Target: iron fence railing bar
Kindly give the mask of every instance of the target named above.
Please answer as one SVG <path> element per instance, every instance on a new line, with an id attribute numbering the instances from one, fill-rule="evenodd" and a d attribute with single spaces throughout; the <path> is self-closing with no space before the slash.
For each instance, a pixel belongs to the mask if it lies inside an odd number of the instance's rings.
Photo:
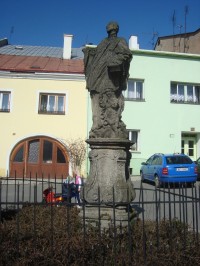
<path id="1" fill-rule="evenodd" d="M 175 191 L 175 184 L 173 184 L 173 204 L 174 202 L 173 207 L 174 207 L 173 210 L 174 211 L 173 214 L 175 218 L 176 216 L 176 203 L 175 205 L 176 200 L 175 202 L 176 196 L 174 195 Z"/>
<path id="2" fill-rule="evenodd" d="M 186 219 L 185 220 L 187 225 L 188 221 L 188 207 L 187 194 L 187 188 L 185 185 L 184 189 L 185 201 L 185 217 Z"/>
<path id="3" fill-rule="evenodd" d="M 193 226 L 193 230 L 195 230 L 195 219 L 194 206 L 194 200 L 192 203 L 192 220 Z M 194 186 L 192 186 L 192 198 L 194 195 Z"/>
<path id="4" fill-rule="evenodd" d="M 54 247 L 53 249 L 54 243 L 54 225 L 53 227 L 54 223 L 53 208 L 54 208 L 53 204 L 51 201 L 50 208 L 50 232 L 51 238 L 50 236 L 50 241 L 51 255 L 53 259 Z"/>
<path id="5" fill-rule="evenodd" d="M 48 174 L 48 186 L 49 188 L 51 183 L 50 180 L 50 174 Z"/>
<path id="6" fill-rule="evenodd" d="M 22 186 L 22 202 L 24 202 L 24 173 L 23 173 Z"/>
<path id="7" fill-rule="evenodd" d="M 142 180 L 140 183 L 140 188 L 138 189 L 139 188 L 135 188 L 135 191 L 139 190 L 139 201 L 140 203 L 141 199 L 142 194 L 141 196 L 142 186 Z"/>
<path id="8" fill-rule="evenodd" d="M 16 183 L 17 185 L 16 180 L 16 172 L 15 170 L 14 179 L 14 185 L 15 183 L 14 187 L 15 185 L 14 194 L 14 201 L 15 203 L 17 198 L 16 195 L 16 190 L 17 192 L 16 188 L 17 190 Z"/>
<path id="9" fill-rule="evenodd" d="M 167 185 L 167 202 L 169 202 L 168 205 L 169 218 L 170 222 L 172 218 L 172 204 L 173 204 L 172 200 L 172 196 L 173 196 L 171 192 L 171 188 L 169 182 Z M 170 224 L 170 229 L 171 227 L 171 222 Z"/>
<path id="10" fill-rule="evenodd" d="M 130 257 L 131 259 L 133 252 L 133 242 L 131 236 L 131 223 L 128 222 L 128 240 L 129 246 L 128 244 L 129 248 L 129 259 L 128 264 L 131 265 Z M 130 202 L 127 206 L 128 220 L 129 222 L 131 219 L 132 211 L 133 211 L 131 207 Z M 127 189 L 127 196 L 128 202 L 130 197 L 129 189 Z M 120 223 L 120 234 L 122 234 L 122 223 Z"/>
<path id="11" fill-rule="evenodd" d="M 21 185 L 17 184 L 17 210 L 16 221 L 17 225 L 16 230 L 16 239 L 17 253 L 19 256 L 19 244 L 20 246 L 19 239 L 19 223 L 20 225 L 19 216 L 19 212 L 20 208 L 19 205 L 20 207 L 19 203 L 20 205 L 19 200 L 19 194 L 20 186 Z"/>
<path id="12" fill-rule="evenodd" d="M 182 202 L 181 193 L 181 188 L 179 185 L 179 197 L 178 195 L 179 199 L 179 218 L 181 222 L 182 220 L 182 210 L 181 206 Z"/>
<path id="13" fill-rule="evenodd" d="M 2 181 L 0 181 L 0 224 L 2 220 L 1 209 L 2 211 Z M 0 242 L 1 244 L 1 240 Z"/>
<path id="14" fill-rule="evenodd" d="M 156 206 L 156 238 L 157 244 L 156 242 L 157 250 L 159 249 L 159 224 L 160 214 L 159 216 L 160 212 L 159 214 L 160 206 L 160 194 L 158 198 L 157 192 L 159 191 L 155 190 L 155 199 L 157 203 Z"/>
<path id="15" fill-rule="evenodd" d="M 36 208 L 37 204 L 36 206 L 37 200 L 37 189 L 35 184 L 34 186 L 34 197 L 33 212 L 33 238 L 35 248 L 36 246 Z"/>
<path id="16" fill-rule="evenodd" d="M 11 181 L 19 182 L 20 184 L 20 180 L 21 181 L 23 185 L 23 182 L 25 187 L 25 182 L 33 183 L 31 182 L 35 181 L 37 183 L 43 183 L 41 182 L 52 184 L 56 183 L 57 185 L 60 181 L 60 183 L 63 183 L 63 179 L 56 179 L 58 178 L 52 180 L 50 177 L 50 175 L 48 175 L 48 177 L 45 181 L 44 175 L 43 177 L 43 173 L 40 178 L 38 177 L 37 172 L 35 178 L 32 177 L 31 173 L 30 173 L 28 178 L 16 178 L 16 174 L 14 178 L 10 177 L 1 177 L 2 182 L 4 180 L 9 183 Z M 172 190 L 167 190 L 167 192 L 165 188 L 162 189 L 160 188 L 157 190 L 161 193 L 169 194 L 169 193 L 175 196 L 180 196 L 180 193 L 175 192 L 175 187 L 173 184 Z M 151 192 L 155 190 L 155 189 L 144 188 L 147 193 L 148 191 Z M 183 196 L 188 198 L 193 199 L 193 197 L 188 195 L 183 194 Z M 137 188 L 136 186 L 135 191 L 140 191 L 141 188 Z M 187 187 L 185 186 L 184 186 L 185 188 Z M 139 199 L 141 197 L 140 195 Z M 180 188 L 182 187 L 181 185 Z M 179 191 L 179 186 L 178 189 Z M 200 200 L 199 197 L 198 199 Z M 141 196 L 141 193 L 140 194 Z"/>
<path id="17" fill-rule="evenodd" d="M 101 232 L 102 228 L 101 219 L 101 197 L 100 188 L 98 185 L 98 192 L 97 190 L 98 200 L 98 222 L 97 226 L 98 230 L 98 247 L 99 253 L 102 253 L 101 246 L 102 246 L 101 243 Z M 103 263 L 100 259 L 99 264 L 100 266 L 102 262 Z M 103 261 L 103 258 L 102 259 Z"/>
<path id="18" fill-rule="evenodd" d="M 8 194 L 8 179 L 7 177 L 6 188 L 6 208 L 7 208 Z"/>
<path id="19" fill-rule="evenodd" d="M 198 242 L 198 234 L 196 234 L 197 231 L 198 233 L 198 213 L 197 202 L 194 202 L 194 210 L 195 222 L 195 241 Z M 195 185 L 194 190 L 194 194 L 197 199 L 197 189 Z"/>
<path id="20" fill-rule="evenodd" d="M 196 221 L 196 232 L 198 232 L 198 222 L 199 218 L 198 220 L 199 216 L 198 218 L 199 215 L 198 210 L 197 201 L 195 201 L 195 207 Z M 197 188 L 195 185 L 195 198 L 198 198 L 197 193 Z M 197 235 L 197 243 L 198 241 L 198 233 Z"/>
<path id="21" fill-rule="evenodd" d="M 188 207 L 189 205 L 187 199 L 187 188 L 186 183 L 183 187 L 184 193 L 183 201 L 184 207 L 185 205 L 184 212 L 185 224 L 187 225 L 189 221 L 188 220 Z"/>
<path id="22" fill-rule="evenodd" d="M 168 204 L 169 220 L 169 226 L 170 224 L 169 231 L 169 243 L 172 243 L 172 229 L 173 231 L 172 224 L 172 220 L 171 205 L 171 193 L 168 193 L 168 198 L 169 204 Z M 169 246 L 172 252 L 173 248 L 173 244 L 170 244 Z M 170 186 L 168 183 L 168 192 L 170 192 Z"/>
<path id="23" fill-rule="evenodd" d="M 100 216 L 101 218 L 101 213 L 100 204 L 101 200 L 100 189 L 98 185 L 98 192 L 97 190 L 98 195 L 97 193 L 98 197 L 98 231 L 100 235 L 101 229 L 101 221 Z"/>
<path id="24" fill-rule="evenodd" d="M 30 171 L 29 180 L 29 185 L 30 183 L 29 188 L 29 203 L 31 200 L 32 191 L 30 190 L 32 190 L 31 187 L 32 180 L 31 175 L 32 174 Z"/>
<path id="25" fill-rule="evenodd" d="M 143 194 L 144 192 L 142 182 L 141 185 L 141 192 L 142 208 L 142 235 L 143 241 L 142 239 L 143 245 L 143 251 L 144 265 L 146 265 L 146 255 L 147 257 L 146 250 L 146 236 L 145 229 L 145 225 L 144 220 L 145 222 L 144 215 L 144 194 Z"/>
<path id="26" fill-rule="evenodd" d="M 83 185 L 82 192 L 82 196 L 83 194 L 82 199 L 82 203 L 83 201 L 82 208 L 82 220 L 81 220 L 83 224 L 83 252 L 85 252 L 86 248 L 86 227 L 85 212 L 85 189 Z M 85 264 L 85 259 L 84 261 L 84 266 Z"/>
<path id="27" fill-rule="evenodd" d="M 181 199 L 175 201 L 171 201 L 163 199 L 159 201 L 159 205 L 161 206 L 159 209 L 165 208 L 163 207 L 167 204 L 171 204 L 171 205 L 175 203 L 176 204 L 180 204 L 181 207 L 183 202 Z M 2 200 L 2 204 L 6 205 L 7 202 L 7 208 L 11 207 L 9 206 L 11 205 L 15 205 L 17 201 L 15 201 L 9 200 L 11 201 Z M 142 204 L 147 205 L 157 204 L 156 201 L 144 201 Z M 193 200 L 195 201 L 189 200 L 191 201 L 187 201 L 187 204 L 198 204 L 199 206 L 199 201 L 197 200 Z M 33 203 L 34 201 L 32 197 L 31 201 L 25 201 L 19 200 L 21 206 L 24 203 Z M 87 202 L 92 206 L 99 206 L 99 204 L 97 203 Z M 138 201 L 133 201 L 132 204 L 137 205 L 138 205 L 142 203 Z M 129 203 L 127 201 L 126 205 L 124 202 L 121 206 L 125 206 Z M 115 202 L 115 205 L 119 205 L 121 203 L 119 202 Z M 163 211 L 163 217 L 167 216 L 166 215 L 166 211 L 165 214 Z M 112 203 L 113 202 L 109 202 L 108 205 L 111 205 Z M 73 203 L 73 205 L 77 205 L 77 203 Z M 182 221 L 183 218 L 181 214 L 181 216 L 180 215 Z M 178 217 L 176 213 L 175 217 Z M 40 202 L 37 203 L 40 204 Z M 160 218 L 162 216 L 161 214 Z M 172 215 L 172 210 L 171 213 Z M 20 184 L 19 185 L 20 187 Z M 3 185 L 2 186 L 3 188 Z M 38 198 L 38 195 L 37 196 Z M 42 200 L 41 201 L 42 203 Z M 100 204 L 101 206 L 101 203 Z M 158 211 L 159 213 L 159 210 Z M 159 215 L 158 216 L 159 218 Z"/>
<path id="28" fill-rule="evenodd" d="M 165 191 L 164 192 L 163 195 L 163 199 L 164 200 L 160 201 L 160 205 L 161 204 L 163 203 L 163 216 L 165 221 L 166 215 L 166 195 Z M 164 187 L 164 190 L 167 188 L 165 187 Z"/>
<path id="29" fill-rule="evenodd" d="M 42 186 L 41 185 L 42 189 L 42 193 L 44 190 L 44 177 L 42 172 L 42 177 L 41 181 L 38 182 L 41 182 Z M 43 198 L 43 195 L 42 196 Z"/>
<path id="30" fill-rule="evenodd" d="M 36 172 L 36 179 L 35 177 L 36 181 L 35 179 L 36 185 L 36 203 L 37 201 L 37 196 L 38 182 L 38 174 Z"/>
<path id="31" fill-rule="evenodd" d="M 160 221 L 161 217 L 161 206 L 158 210 L 159 214 L 159 217 L 158 221 Z M 161 191 L 159 189 L 159 206 L 161 203 Z"/>
<path id="32" fill-rule="evenodd" d="M 112 189 L 113 201 L 112 209 L 113 207 L 113 219 L 111 220 L 112 224 L 112 228 L 113 226 L 112 230 L 114 230 L 114 236 L 113 234 L 114 240 L 114 256 L 113 260 L 115 266 L 116 264 L 116 256 L 117 252 L 116 247 L 116 238 L 117 234 L 116 229 L 116 223 L 115 208 L 115 203 L 116 205 L 115 200 L 115 189 L 113 185 Z"/>
<path id="33" fill-rule="evenodd" d="M 164 193 L 167 194 L 171 193 L 169 194 L 176 196 L 180 196 L 180 193 L 174 192 L 172 192 L 173 190 L 172 188 L 172 191 L 169 189 L 168 188 L 169 188 L 167 184 L 166 188 L 167 187 L 167 189 L 165 188 L 162 189 L 158 188 L 156 189 L 159 190 L 159 191 Z M 154 189 L 151 189 L 145 188 L 145 191 L 151 191 L 149 192 L 155 191 L 155 187 Z M 182 187 L 182 186 L 180 183 L 178 186 L 178 192 Z M 193 197 L 188 195 L 189 196 L 184 196 L 186 197 L 192 199 L 193 199 Z M 135 188 L 136 191 L 141 190 L 141 188 Z M 192 185 L 191 190 L 193 187 Z M 186 188 L 188 188 L 187 185 Z M 183 196 L 185 195 L 181 195 Z"/>
<path id="34" fill-rule="evenodd" d="M 159 202 L 160 208 L 161 209 L 167 204 L 178 203 L 182 204 L 183 202 L 182 200 L 178 200 L 174 202 L 171 201 L 171 202 L 163 200 Z M 156 202 L 154 201 L 145 201 L 141 204 L 147 205 L 151 205 L 154 204 L 155 206 Z M 9 208 L 12 206 L 10 205 L 15 205 L 17 201 L 7 201 L 7 208 Z M 34 203 L 34 199 L 31 199 L 31 201 L 21 201 L 19 200 L 20 205 L 23 205 L 23 203 L 27 204 L 28 203 Z M 98 206 L 99 208 L 99 204 L 97 203 L 90 203 L 89 202 L 90 206 L 96 207 Z M 193 204 L 197 204 L 200 202 L 196 201 L 187 201 L 187 205 L 188 203 Z M 141 202 L 133 201 L 134 205 L 138 205 L 142 203 Z M 2 199 L 1 204 L 4 205 L 2 204 L 6 205 L 6 201 L 3 201 Z M 167 215 L 163 213 L 163 216 L 161 215 L 160 217 L 166 217 Z M 121 203 L 119 202 L 115 202 L 116 205 L 118 205 Z M 72 203 L 72 205 L 77 206 L 77 203 Z M 40 203 L 39 201 L 38 204 L 39 206 L 42 202 L 42 199 Z M 112 202 L 109 202 L 109 204 L 110 206 Z M 181 216 L 181 221 L 183 218 L 181 214 Z M 125 206 L 125 204 L 124 204 L 120 206 Z M 177 215 L 175 216 L 173 215 L 174 217 L 178 217 Z M 64 205 L 65 205 L 65 203 L 61 203 Z M 102 206 L 100 202 L 100 207 Z M 126 206 L 128 203 L 127 201 Z M 83 202 L 82 205 L 83 207 Z M 172 214 L 172 210 L 171 213 Z M 157 216 L 159 217 L 159 215 Z M 161 219 L 157 219 L 159 220 Z"/>
<path id="35" fill-rule="evenodd" d="M 55 191 L 55 195 L 57 192 L 57 186 L 56 177 L 56 173 L 54 176 L 54 183 Z"/>
<path id="36" fill-rule="evenodd" d="M 183 200 L 182 205 L 183 220 L 184 228 L 183 226 L 184 237 L 183 246 L 183 250 L 186 250 L 186 215 L 185 210 L 186 206 L 185 201 L 185 197 L 183 196 L 184 192 L 184 188 L 182 185 L 182 202 Z"/>

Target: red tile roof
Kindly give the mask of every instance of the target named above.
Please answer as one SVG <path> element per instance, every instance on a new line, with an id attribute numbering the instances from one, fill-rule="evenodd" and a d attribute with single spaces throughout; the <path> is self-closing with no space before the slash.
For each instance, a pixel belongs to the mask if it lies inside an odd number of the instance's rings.
<path id="1" fill-rule="evenodd" d="M 54 73 L 76 74 L 82 74 L 84 73 L 84 69 L 83 60 L 81 59 L 72 60 L 66 59 L 48 57 L 32 56 L 20 56 L 12 55 L 0 54 L 0 71 L 5 71 L 26 72 L 33 72 Z"/>

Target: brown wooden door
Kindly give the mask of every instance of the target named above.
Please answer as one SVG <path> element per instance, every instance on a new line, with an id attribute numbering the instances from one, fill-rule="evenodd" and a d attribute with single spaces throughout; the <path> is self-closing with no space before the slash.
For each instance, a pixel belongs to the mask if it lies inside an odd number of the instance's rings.
<path id="1" fill-rule="evenodd" d="M 44 137 L 36 137 L 34 138 L 30 138 L 23 141 L 18 144 L 13 150 L 10 157 L 10 176 L 12 177 L 16 176 L 18 178 L 26 177 L 27 178 L 36 178 L 34 177 L 42 178 L 40 177 L 47 178 L 66 178 L 69 173 L 69 159 L 68 154 L 65 147 L 55 140 L 50 138 Z"/>

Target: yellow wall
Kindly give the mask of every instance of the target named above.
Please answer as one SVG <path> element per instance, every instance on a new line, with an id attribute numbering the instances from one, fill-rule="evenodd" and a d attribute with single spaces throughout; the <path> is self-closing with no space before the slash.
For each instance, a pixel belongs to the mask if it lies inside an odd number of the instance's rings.
<path id="1" fill-rule="evenodd" d="M 28 137 L 38 135 L 46 135 L 65 142 L 68 139 L 86 139 L 87 133 L 87 91 L 85 88 L 85 82 L 84 77 L 80 80 L 66 80 L 62 79 L 58 80 L 31 78 L 17 77 L 19 78 L 8 77 L 6 78 L 0 77 L 0 91 L 5 90 L 11 90 L 11 109 L 10 113 L 6 113 L 0 112 L 0 123 L 1 127 L 0 134 L 0 149 L 1 153 L 0 160 L 0 176 L 5 176 L 9 167 L 9 155 L 14 146 L 20 141 Z M 66 93 L 66 111 L 65 115 L 56 115 L 38 114 L 39 94 L 40 92 L 55 93 Z"/>

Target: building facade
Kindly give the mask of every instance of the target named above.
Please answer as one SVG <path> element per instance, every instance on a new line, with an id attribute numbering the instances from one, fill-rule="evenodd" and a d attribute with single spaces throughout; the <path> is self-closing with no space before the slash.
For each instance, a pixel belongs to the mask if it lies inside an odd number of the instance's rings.
<path id="1" fill-rule="evenodd" d="M 125 92 L 125 109 L 123 113 L 123 120 L 126 124 L 129 131 L 129 137 L 134 143 L 131 150 L 132 156 L 130 168 L 133 175 L 140 175 L 141 162 L 145 161 L 150 156 L 155 153 L 175 153 L 175 152 L 188 154 L 195 161 L 200 155 L 200 125 L 199 121 L 200 109 L 200 55 L 141 50 L 132 50 L 133 58 L 130 68 L 130 74 L 128 88 Z"/>
<path id="2" fill-rule="evenodd" d="M 200 27 L 199 29 L 193 32 L 184 33 L 180 34 L 173 35 L 160 37 L 158 38 L 155 46 L 155 50 L 158 51 L 165 51 L 182 53 L 199 54 L 200 54 Z"/>
<path id="3" fill-rule="evenodd" d="M 17 46 L 9 45 L 4 43 L 0 48 L 0 117 L 1 129 L 0 148 L 1 152 L 0 161 L 0 176 L 33 177 L 56 178 L 65 178 L 71 173 L 70 162 L 70 156 L 68 146 L 68 140 L 85 139 L 87 134 L 87 92 L 85 88 L 85 78 L 83 72 L 83 61 L 81 56 L 78 56 L 78 51 L 74 50 L 69 54 L 71 58 L 65 59 L 61 50 L 57 49 L 41 47 Z M 82 169 L 82 175 L 85 175 L 86 169 Z"/>
<path id="4" fill-rule="evenodd" d="M 68 38 L 63 48 L 55 48 L 16 46 L 10 46 L 6 40 L 0 43 L 0 115 L 1 131 L 0 146 L 1 150 L 0 163 L 0 176 L 27 176 L 64 177 L 71 173 L 70 158 L 68 140 L 79 139 L 86 140 L 92 124 L 92 113 L 90 103 L 90 97 L 86 89 L 83 65 L 83 56 L 80 49 L 71 49 L 71 36 Z M 196 54 L 140 50 L 136 38 L 130 38 L 133 57 L 129 73 L 128 89 L 124 92 L 125 106 L 122 119 L 125 123 L 129 132 L 129 138 L 133 143 L 131 150 L 132 158 L 130 164 L 130 171 L 132 175 L 139 175 L 141 163 L 154 153 L 186 153 L 195 161 L 200 155 L 200 125 L 199 121 L 200 107 L 200 55 Z M 87 176 L 89 165 L 87 161 L 81 175 Z M 63 53 L 65 49 L 70 53 Z"/>

